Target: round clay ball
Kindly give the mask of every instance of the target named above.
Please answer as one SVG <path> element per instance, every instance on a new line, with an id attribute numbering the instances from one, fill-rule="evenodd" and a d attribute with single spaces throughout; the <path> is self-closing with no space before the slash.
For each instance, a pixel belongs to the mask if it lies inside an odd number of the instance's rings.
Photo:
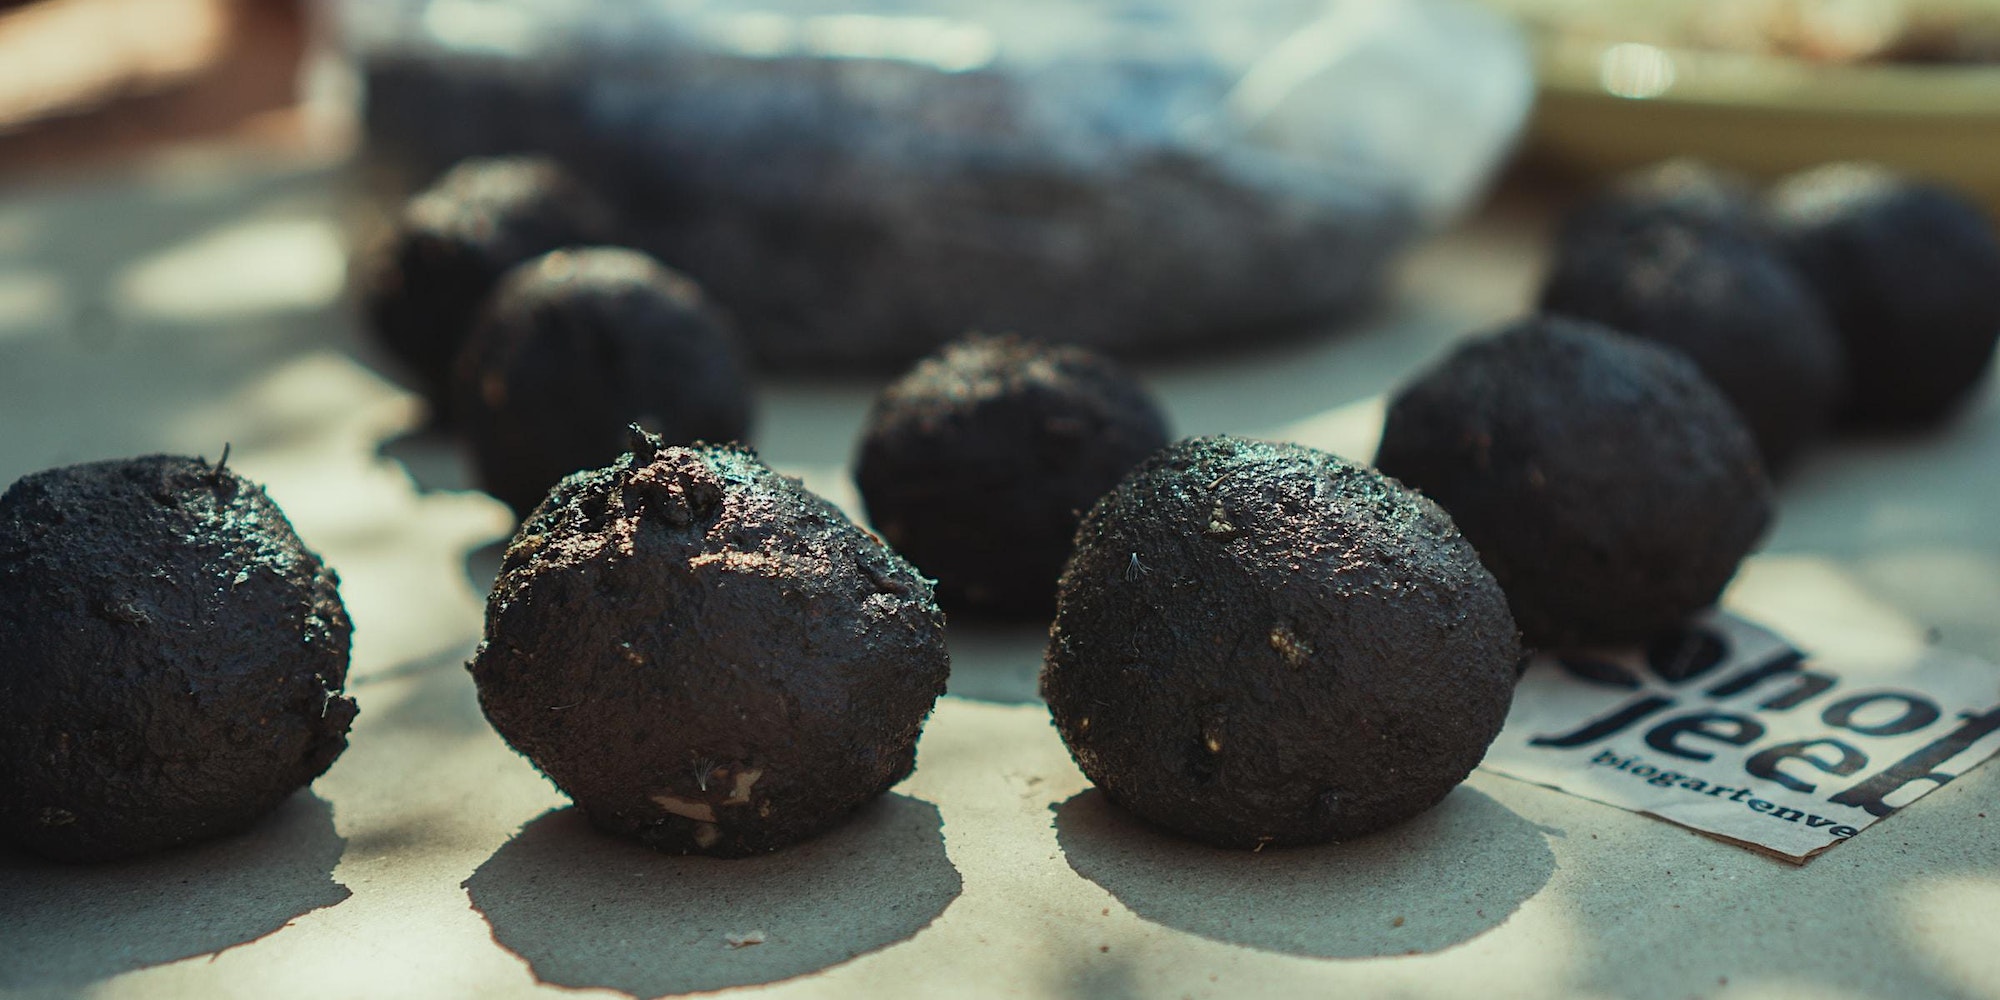
<path id="1" fill-rule="evenodd" d="M 1844 353 L 1838 337 L 1811 290 L 1770 245 L 1729 227 L 1707 226 L 1664 216 L 1619 227 L 1579 226 L 1566 229 L 1541 294 L 1541 310 L 1596 322 L 1684 352 L 1723 393 L 1747 423 L 1769 469 L 1782 469 L 1829 428 L 1844 385 Z"/>
<path id="2" fill-rule="evenodd" d="M 1376 465 L 1445 507 L 1498 580 L 1528 643 L 1545 647 L 1642 642 L 1713 603 L 1772 519 L 1772 488 L 1747 427 L 1721 394 L 1684 355 L 1594 325 L 1552 317 L 1527 320 L 1468 342 L 1395 395 L 1389 409 Z"/>
<path id="3" fill-rule="evenodd" d="M 551 160 L 533 155 L 464 160 L 406 203 L 393 229 L 360 265 L 358 292 L 373 338 L 405 367 L 416 388 L 440 404 L 448 401 L 451 368 L 487 296 L 504 273 L 516 264 L 560 247 L 607 242 L 612 226 L 609 210 Z"/>
<path id="4" fill-rule="evenodd" d="M 0 497 L 0 699 L 8 718 L 0 730 L 0 836 L 37 854 L 64 861 L 102 861 L 152 853 L 244 829 L 326 770 L 343 749 L 356 706 L 342 695 L 351 631 L 332 571 L 303 546 L 287 519 L 259 487 L 225 469 L 191 458 L 151 456 L 59 468 L 23 477 Z"/>
<path id="5" fill-rule="evenodd" d="M 556 251 L 516 266 L 500 281 L 454 372 L 454 411 L 482 487 L 525 517 L 565 475 L 610 464 L 626 448 L 626 428 L 634 422 L 676 444 L 735 442 L 747 436 L 753 406 L 735 336 L 694 282 L 635 250 L 605 247 Z"/>
<path id="6" fill-rule="evenodd" d="M 1041 685 L 1057 726 L 1081 769 L 1111 801 L 1154 824 L 1201 841 L 1228 847 L 1308 844 L 1369 834 L 1407 819 L 1437 803 L 1477 765 L 1508 714 L 1520 650 L 1505 598 L 1473 550 L 1438 506 L 1369 468 L 1299 446 L 1212 437 L 1178 443 L 1150 458 L 1089 511 L 1063 575 Z"/>
<path id="7" fill-rule="evenodd" d="M 878 396 L 863 433 L 855 477 L 870 520 L 889 543 L 935 580 L 944 606 L 1003 616 L 1047 616 L 1054 608 L 1055 585 L 1082 513 L 1145 457 L 1167 444 L 1166 419 L 1145 389 L 1120 367 L 1083 348 L 1047 345 L 1012 337 L 971 337 L 922 361 Z"/>
<path id="8" fill-rule="evenodd" d="M 500 734 L 564 791 L 596 827 L 666 852 L 737 856 L 771 851 L 826 830 L 909 774 L 922 725 L 949 672 L 942 617 L 926 579 L 833 506 L 735 446 L 672 447 L 641 433 L 613 466 L 567 478 L 518 530 L 489 600 L 485 636 L 470 666 L 485 714 Z"/>
<path id="9" fill-rule="evenodd" d="M 1889 428 L 1923 426 L 1946 418 L 1964 402 L 1989 368 L 2000 329 L 2000 243 L 1991 220 L 1973 202 L 1943 187 L 1902 178 L 1881 169 L 1857 164 L 1835 164 L 1790 177 L 1770 193 L 1771 218 L 1788 254 L 1826 308 L 1846 347 L 1850 377 L 1841 416 L 1852 426 Z"/>

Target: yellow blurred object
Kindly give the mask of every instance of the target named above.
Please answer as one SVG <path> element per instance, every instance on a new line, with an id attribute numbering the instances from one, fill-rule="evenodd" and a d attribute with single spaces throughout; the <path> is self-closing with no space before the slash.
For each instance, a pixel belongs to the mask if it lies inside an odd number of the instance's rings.
<path id="1" fill-rule="evenodd" d="M 1958 63 L 1812 60 L 1747 48 L 1719 48 L 1692 41 L 1680 45 L 1643 28 L 1643 18 L 1623 38 L 1600 21 L 1568 27 L 1545 11 L 1523 16 L 1535 38 L 1541 91 L 1530 142 L 1548 161 L 1593 173 L 1620 171 L 1673 156 L 1692 156 L 1757 175 L 1771 176 L 1834 160 L 1869 160 L 1964 187 L 2000 213 L 2000 63 Z M 1496 5 L 1522 13 L 1523 0 L 1496 0 Z"/>

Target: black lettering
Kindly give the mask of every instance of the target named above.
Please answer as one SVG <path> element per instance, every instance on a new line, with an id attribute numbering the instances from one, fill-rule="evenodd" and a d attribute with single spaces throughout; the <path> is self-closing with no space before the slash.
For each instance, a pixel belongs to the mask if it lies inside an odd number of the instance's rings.
<path id="1" fill-rule="evenodd" d="M 1774 804 L 1760 799 L 1752 799 L 1747 805 L 1754 811 L 1768 813 L 1774 808 Z"/>
<path id="2" fill-rule="evenodd" d="M 1615 765 L 1621 763 L 1621 759 L 1613 752 L 1609 750 L 1602 750 L 1589 762 L 1593 765 Z"/>
<path id="3" fill-rule="evenodd" d="M 1743 801 L 1745 796 L 1749 794 L 1749 789 L 1735 789 L 1729 800 L 1739 803 Z"/>
<path id="4" fill-rule="evenodd" d="M 1700 737 L 1733 746 L 1744 746 L 1761 737 L 1766 731 L 1762 724 L 1748 717 L 1718 712 L 1707 712 L 1670 719 L 1653 728 L 1645 737 L 1646 744 L 1666 754 L 1695 761 L 1710 761 L 1714 756 L 1712 752 L 1687 748 L 1676 739 L 1681 736 Z"/>
<path id="5" fill-rule="evenodd" d="M 1840 838 L 1846 838 L 1854 836 L 1858 834 L 1859 830 L 1853 826 L 1845 825 L 1833 827 L 1829 832 L 1832 836 Z"/>
<path id="6" fill-rule="evenodd" d="M 1675 704 L 1674 698 L 1654 695 L 1640 699 L 1601 719 L 1590 722 L 1572 733 L 1558 736 L 1537 736 L 1530 740 L 1531 745 L 1567 749 L 1597 742 L 1628 727 L 1639 719 Z"/>
<path id="7" fill-rule="evenodd" d="M 1807 825 L 1811 828 L 1816 828 L 1831 824 L 1835 821 L 1828 818 L 1824 818 L 1813 813 L 1806 818 Z"/>
<path id="8" fill-rule="evenodd" d="M 1708 786 L 1703 780 L 1696 778 L 1688 778 L 1681 783 L 1682 788 L 1698 794 L 1703 792 Z"/>
<path id="9" fill-rule="evenodd" d="M 1629 773 L 1639 777 L 1648 777 L 1658 772 L 1654 765 L 1647 764 L 1632 768 Z"/>
<path id="10" fill-rule="evenodd" d="M 1791 690 L 1760 703 L 1759 708 L 1772 711 L 1788 710 L 1815 698 L 1836 686 L 1837 680 L 1830 675 L 1804 670 L 1798 672 L 1798 685 Z"/>
<path id="11" fill-rule="evenodd" d="M 1861 808 L 1878 817 L 1889 815 L 1897 809 L 1884 801 L 1888 796 L 1914 782 L 1929 781 L 1941 786 L 1951 780 L 1951 775 L 1935 772 L 1935 768 L 1966 750 L 1974 743 L 2000 729 L 2000 705 L 1978 715 L 1963 714 L 1964 725 L 1872 777 L 1830 798 L 1836 804 Z"/>
<path id="12" fill-rule="evenodd" d="M 1839 776 L 1851 775 L 1861 770 L 1868 762 L 1867 756 L 1844 742 L 1832 739 L 1815 739 L 1771 746 L 1756 753 L 1745 762 L 1745 770 L 1752 776 L 1774 782 L 1792 791 L 1810 793 L 1817 787 L 1814 783 L 1803 781 L 1782 772 L 1778 767 L 1783 761 L 1793 759 L 1803 760 L 1822 772 Z M 1840 756 L 1836 760 L 1828 761 L 1809 753 L 1814 747 L 1832 747 Z"/>
<path id="13" fill-rule="evenodd" d="M 1770 661 L 1739 673 L 1708 689 L 1705 693 L 1714 698 L 1725 699 L 1748 691 L 1765 681 L 1781 677 L 1797 680 L 1793 687 L 1762 702 L 1759 707 L 1766 710 L 1781 711 L 1791 709 L 1824 693 L 1837 685 L 1837 680 L 1830 675 L 1802 669 L 1803 653 L 1788 651 Z"/>
<path id="14" fill-rule="evenodd" d="M 1772 659 L 1746 669 L 1720 682 L 1704 692 L 1710 697 L 1722 700 L 1743 693 L 1765 680 L 1797 672 L 1804 658 L 1801 652 L 1789 650 Z"/>
<path id="15" fill-rule="evenodd" d="M 1724 786 L 1716 785 L 1708 788 L 1705 794 L 1714 797 L 1719 796 L 1724 793 L 1730 793 L 1738 790 Z"/>
<path id="16" fill-rule="evenodd" d="M 1778 807 L 1772 813 L 1773 818 L 1794 822 L 1799 822 L 1805 817 L 1805 813 L 1801 810 L 1789 807 Z"/>
<path id="17" fill-rule="evenodd" d="M 1828 725 L 1847 729 L 1867 736 L 1891 736 L 1904 735 L 1925 728 L 1938 720 L 1941 713 L 1936 704 L 1920 696 L 1891 691 L 1857 695 L 1834 703 L 1824 711 L 1822 718 Z M 1886 701 L 1899 701 L 1903 703 L 1903 713 L 1894 720 L 1870 725 L 1858 725 L 1853 722 L 1855 715 L 1869 705 Z"/>

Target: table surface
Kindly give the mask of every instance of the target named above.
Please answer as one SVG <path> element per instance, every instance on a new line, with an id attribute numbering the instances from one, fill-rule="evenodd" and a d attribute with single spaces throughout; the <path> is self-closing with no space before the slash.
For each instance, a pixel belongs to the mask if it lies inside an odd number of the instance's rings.
<path id="1" fill-rule="evenodd" d="M 482 719 L 463 663 L 479 634 L 484 588 L 511 523 L 501 505 L 467 489 L 467 472 L 447 441 L 420 433 L 421 406 L 379 371 L 343 307 L 343 176 L 329 163 L 256 164 L 212 153 L 167 159 L 126 174 L 0 191 L 0 482 L 52 465 L 159 451 L 214 455 L 231 442 L 231 466 L 266 485 L 306 539 L 339 571 L 356 630 L 350 691 L 362 708 L 347 751 L 325 776 L 250 833 L 152 860 L 75 869 L 0 852 L 0 995 L 97 997 L 659 995 L 737 987 L 765 996 L 1229 997 L 1255 994 L 1426 997 L 2000 997 L 2000 766 L 1984 766 L 1802 868 L 1780 863 L 1661 822 L 1481 772 L 1418 821 L 1354 844 L 1250 854 L 1198 848 L 1136 826 L 1107 807 L 1072 764 L 1035 694 L 1041 631 L 953 627 L 951 693 L 936 707 L 911 778 L 839 831 L 764 859 L 672 859 L 592 833 Z M 1844 442 L 1810 459 L 1782 488 L 1780 522 L 1725 601 L 1809 646 L 1926 641 L 2000 660 L 2000 528 L 1989 514 L 2000 476 L 2000 401 L 1990 392 L 1944 433 L 1915 440 Z M 1346 330 L 1238 355 L 1143 367 L 1182 434 L 1228 432 L 1294 440 L 1367 459 L 1379 426 L 1382 394 L 1461 335 L 1524 310 L 1541 262 L 1546 210 L 1512 200 L 1434 241 L 1412 257 L 1379 313 Z M 757 440 L 766 459 L 853 510 L 847 463 L 874 381 L 765 381 Z"/>

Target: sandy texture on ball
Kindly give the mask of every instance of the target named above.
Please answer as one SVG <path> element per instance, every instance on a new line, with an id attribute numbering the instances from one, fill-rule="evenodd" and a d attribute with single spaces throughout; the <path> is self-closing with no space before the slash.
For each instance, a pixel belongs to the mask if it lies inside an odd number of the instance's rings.
<path id="1" fill-rule="evenodd" d="M 1524 321 L 1466 343 L 1397 393 L 1390 405 L 1376 465 L 1445 507 L 1505 591 L 1525 639 L 1536 646 L 1641 642 L 1713 603 L 1772 519 L 1772 489 L 1750 432 L 1721 394 L 1685 356 L 1593 325 L 1554 317 Z"/>
<path id="2" fill-rule="evenodd" d="M 1429 808 L 1467 776 L 1499 731 L 1510 703 L 1520 646 L 1503 595 L 1472 549 L 1437 506 L 1367 467 L 1299 446 L 1212 436 L 1176 444 L 1144 463 L 1087 514 L 1063 577 L 1041 685 L 1056 724 L 1082 770 L 1112 801 L 1153 823 L 1201 841 L 1232 847 L 1313 843 L 1381 830 Z"/>
<path id="3" fill-rule="evenodd" d="M 1165 417 L 1141 384 L 1121 367 L 1083 348 L 1044 345 L 1012 337 L 972 337 L 922 361 L 878 397 L 863 433 L 855 476 L 871 521 L 890 544 L 935 580 L 944 606 L 1009 616 L 1046 617 L 1053 609 L 1056 583 L 1081 515 L 1140 461 L 1168 443 Z"/>
<path id="4" fill-rule="evenodd" d="M 30 850 L 60 860 L 108 860 L 159 851 L 245 828 L 327 769 L 344 748 L 356 705 L 342 695 L 352 634 L 333 572 L 304 547 L 286 519 L 260 488 L 229 471 L 191 458 L 151 456 L 61 468 L 24 477 L 0 497 L 0 699 L 8 718 L 0 728 L 0 835 Z"/>
<path id="5" fill-rule="evenodd" d="M 679 448 L 643 436 L 611 467 L 570 477 L 527 519 L 509 548 L 489 603 L 485 638 L 470 666 L 485 713 L 498 731 L 575 801 L 595 826 L 669 852 L 737 856 L 774 850 L 830 827 L 911 772 L 915 741 L 949 671 L 941 617 L 928 584 L 914 569 L 823 500 L 736 447 Z"/>

